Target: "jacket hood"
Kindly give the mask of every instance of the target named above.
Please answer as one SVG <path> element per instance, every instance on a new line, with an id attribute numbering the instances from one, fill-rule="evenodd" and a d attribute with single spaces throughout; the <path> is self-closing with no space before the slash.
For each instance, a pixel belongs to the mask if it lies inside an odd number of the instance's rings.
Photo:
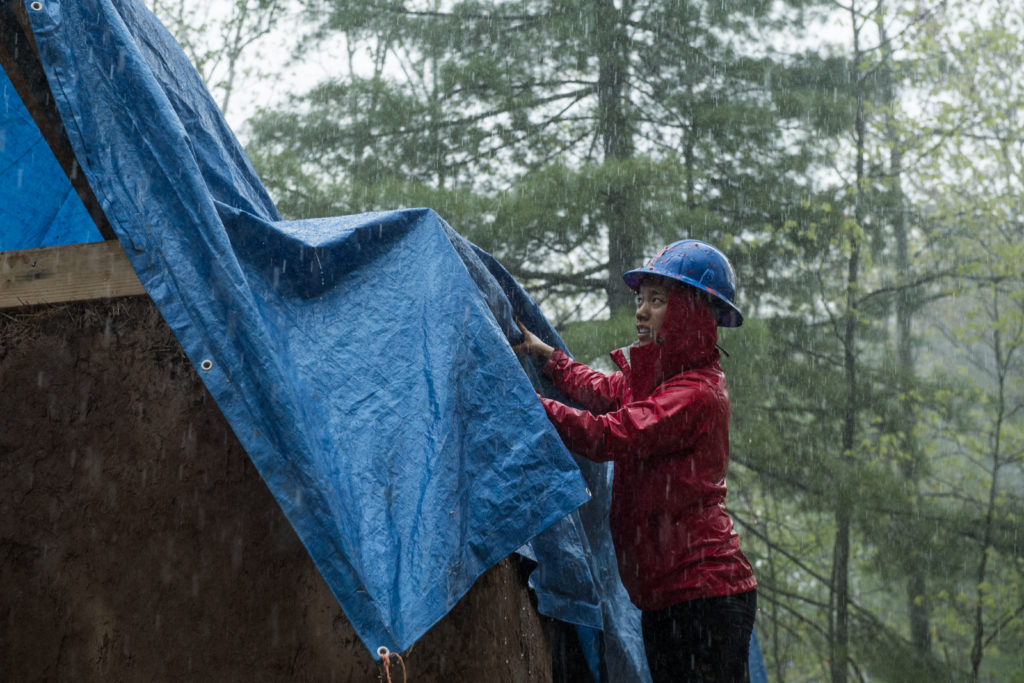
<path id="1" fill-rule="evenodd" d="M 707 366 L 717 362 L 719 355 L 717 348 L 717 324 L 713 307 L 692 287 L 670 287 L 665 316 L 656 339 L 643 346 L 633 345 L 623 350 L 628 362 L 633 401 L 645 399 L 665 380 L 687 370 Z"/>

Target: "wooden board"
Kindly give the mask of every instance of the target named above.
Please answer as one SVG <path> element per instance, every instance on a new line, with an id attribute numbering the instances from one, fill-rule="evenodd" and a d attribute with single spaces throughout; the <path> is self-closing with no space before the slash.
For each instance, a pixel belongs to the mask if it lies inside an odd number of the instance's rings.
<path id="1" fill-rule="evenodd" d="M 26 250 L 0 252 L 0 309 L 42 304 L 103 299 L 146 294 L 118 240 L 101 242 Z"/>

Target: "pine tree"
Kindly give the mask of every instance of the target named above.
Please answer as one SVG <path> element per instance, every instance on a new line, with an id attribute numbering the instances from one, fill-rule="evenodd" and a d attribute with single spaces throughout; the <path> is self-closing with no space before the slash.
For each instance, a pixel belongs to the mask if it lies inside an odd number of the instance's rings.
<path id="1" fill-rule="evenodd" d="M 375 45 L 372 72 L 344 74 L 295 100 L 286 112 L 268 113 L 254 123 L 254 157 L 286 212 L 297 216 L 324 209 L 353 211 L 429 202 L 471 239 L 492 252 L 563 320 L 628 310 L 633 303 L 619 276 L 663 244 L 687 236 L 707 239 L 734 253 L 741 269 L 749 260 L 742 243 L 793 205 L 812 154 L 808 136 L 784 134 L 784 123 L 812 116 L 799 94 L 788 91 L 790 66 L 768 50 L 768 38 L 786 26 L 798 31 L 794 16 L 777 13 L 768 2 L 521 0 L 516 2 L 396 3 L 327 3 L 320 35 Z"/>

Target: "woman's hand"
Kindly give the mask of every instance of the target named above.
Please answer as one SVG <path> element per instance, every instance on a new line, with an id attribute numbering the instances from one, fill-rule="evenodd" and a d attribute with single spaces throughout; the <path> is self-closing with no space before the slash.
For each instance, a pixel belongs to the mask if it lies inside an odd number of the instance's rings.
<path id="1" fill-rule="evenodd" d="M 520 321 L 516 316 L 515 321 L 523 335 L 523 342 L 512 347 L 514 352 L 536 356 L 546 361 L 551 358 L 555 348 L 547 344 L 531 332 Z"/>

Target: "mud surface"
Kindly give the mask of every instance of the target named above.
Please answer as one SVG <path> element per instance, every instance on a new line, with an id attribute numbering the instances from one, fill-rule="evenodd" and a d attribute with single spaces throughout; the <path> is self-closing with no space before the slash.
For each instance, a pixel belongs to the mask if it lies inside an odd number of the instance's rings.
<path id="1" fill-rule="evenodd" d="M 382 673 L 349 624 L 295 534 L 150 300 L 144 298 L 0 312 L 0 681 L 50 681 L 377 681 Z M 551 681 L 550 645 L 514 559 L 506 559 L 483 577 L 449 615 L 404 655 L 409 681 Z M 391 680 L 403 680 L 393 668 Z"/>

